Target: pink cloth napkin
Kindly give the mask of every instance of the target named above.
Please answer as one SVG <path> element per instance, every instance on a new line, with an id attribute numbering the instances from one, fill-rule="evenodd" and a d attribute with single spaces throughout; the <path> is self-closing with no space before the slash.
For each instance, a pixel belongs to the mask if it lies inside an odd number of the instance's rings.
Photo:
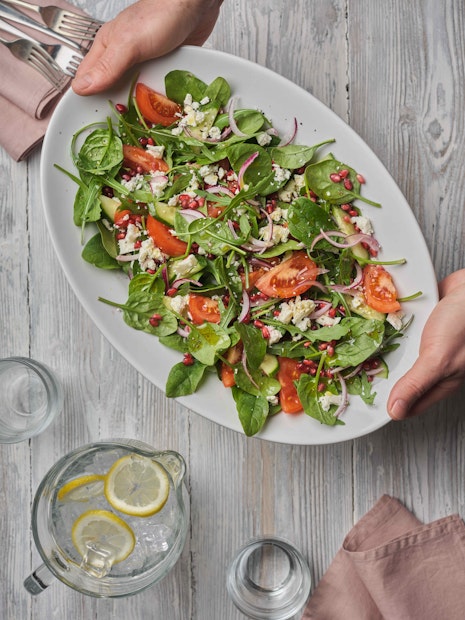
<path id="1" fill-rule="evenodd" d="M 459 515 L 449 516 L 424 525 L 395 498 L 384 495 L 376 504 L 354 527 L 346 537 L 330 567 L 317 586 L 306 607 L 301 620 L 463 620 L 465 616 L 465 525 Z"/>
<path id="2" fill-rule="evenodd" d="M 54 107 L 62 95 L 46 79 L 25 63 L 15 58 L 4 45 L 0 45 L 0 62 L 2 77 L 0 84 L 0 144 L 16 162 L 26 158 L 42 141 Z M 60 43 L 30 28 L 26 28 L 15 22 L 8 22 L 15 27 L 30 35 L 38 41 L 48 43 Z M 80 9 L 64 0 L 54 0 L 53 3 L 61 8 L 67 8 L 73 12 L 84 13 Z M 24 10 L 26 15 L 40 22 L 42 18 L 36 13 Z M 33 0 L 34 4 L 42 6 L 51 4 L 50 0 Z M 1 31 L 2 38 L 11 40 L 18 37 Z"/>

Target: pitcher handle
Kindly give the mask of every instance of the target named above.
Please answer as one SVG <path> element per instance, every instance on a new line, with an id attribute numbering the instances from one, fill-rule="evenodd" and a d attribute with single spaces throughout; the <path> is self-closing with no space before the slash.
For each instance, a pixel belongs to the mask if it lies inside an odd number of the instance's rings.
<path id="1" fill-rule="evenodd" d="M 45 564 L 42 564 L 34 570 L 24 581 L 24 586 L 29 593 L 33 595 L 39 594 L 51 585 L 55 579 L 55 577 Z"/>

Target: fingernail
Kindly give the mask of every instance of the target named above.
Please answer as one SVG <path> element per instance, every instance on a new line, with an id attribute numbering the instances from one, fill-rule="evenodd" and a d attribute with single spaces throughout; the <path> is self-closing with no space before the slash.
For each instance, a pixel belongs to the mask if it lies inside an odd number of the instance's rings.
<path id="1" fill-rule="evenodd" d="M 76 86 L 81 89 L 84 90 L 88 88 L 93 84 L 93 80 L 92 75 L 91 73 L 87 73 L 82 75 L 78 75 L 74 80 L 73 85 Z"/>
<path id="2" fill-rule="evenodd" d="M 407 416 L 408 410 L 407 402 L 401 399 L 395 401 L 390 409 L 389 414 L 393 419 L 398 420 L 404 419 Z"/>

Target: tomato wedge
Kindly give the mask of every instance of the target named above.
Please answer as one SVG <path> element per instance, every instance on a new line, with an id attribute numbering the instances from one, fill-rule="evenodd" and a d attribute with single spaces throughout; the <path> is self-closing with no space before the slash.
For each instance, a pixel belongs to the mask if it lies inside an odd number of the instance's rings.
<path id="1" fill-rule="evenodd" d="M 191 294 L 189 294 L 188 307 L 193 323 L 199 325 L 206 322 L 213 323 L 219 323 L 221 318 L 217 301 L 206 296 Z"/>
<path id="2" fill-rule="evenodd" d="M 124 218 L 127 216 L 133 215 L 131 211 L 126 209 L 119 210 L 117 209 L 114 216 L 114 223 L 116 227 L 123 225 L 125 221 Z"/>
<path id="3" fill-rule="evenodd" d="M 279 394 L 279 400 L 283 412 L 288 413 L 297 413 L 302 411 L 303 407 L 297 394 L 297 390 L 293 382 L 299 378 L 304 371 L 299 368 L 299 361 L 295 359 L 283 357 L 278 357 L 279 367 L 276 377 L 281 385 L 281 390 Z"/>
<path id="4" fill-rule="evenodd" d="M 254 271 L 250 271 L 248 275 L 248 285 L 246 288 L 246 278 L 244 273 L 241 273 L 240 275 L 242 282 L 242 286 L 249 292 L 255 287 L 258 280 L 262 277 L 265 272 L 263 268 L 260 268 Z"/>
<path id="5" fill-rule="evenodd" d="M 166 127 L 179 120 L 179 116 L 182 112 L 181 107 L 175 102 L 171 100 L 164 95 L 139 82 L 136 86 L 135 93 L 136 102 L 141 114 L 146 120 Z"/>
<path id="6" fill-rule="evenodd" d="M 256 283 L 256 288 L 263 293 L 273 298 L 289 298 L 303 293 L 309 289 L 313 284 L 318 274 L 318 270 L 316 264 L 310 259 L 305 251 L 297 251 L 290 258 L 280 263 L 265 273 Z"/>
<path id="7" fill-rule="evenodd" d="M 235 385 L 234 369 L 231 367 L 240 361 L 242 355 L 243 347 L 242 342 L 240 341 L 228 350 L 225 355 L 226 359 L 229 363 L 228 365 L 224 362 L 221 363 L 221 379 L 225 387 L 229 388 Z"/>
<path id="8" fill-rule="evenodd" d="M 151 237 L 155 245 L 163 252 L 169 256 L 182 256 L 187 251 L 187 244 L 172 234 L 169 227 L 149 214 L 146 219 L 146 226 L 148 235 Z"/>
<path id="9" fill-rule="evenodd" d="M 369 306 L 375 310 L 382 313 L 389 313 L 399 311 L 401 306 L 397 299 L 398 296 L 397 291 L 391 276 L 381 265 L 368 264 L 363 269 L 363 288 L 366 301 Z"/>
<path id="10" fill-rule="evenodd" d="M 130 168 L 134 169 L 139 166 L 147 173 L 157 171 L 165 172 L 169 170 L 169 167 L 165 160 L 142 148 L 129 145 L 123 145 L 123 165 Z"/>

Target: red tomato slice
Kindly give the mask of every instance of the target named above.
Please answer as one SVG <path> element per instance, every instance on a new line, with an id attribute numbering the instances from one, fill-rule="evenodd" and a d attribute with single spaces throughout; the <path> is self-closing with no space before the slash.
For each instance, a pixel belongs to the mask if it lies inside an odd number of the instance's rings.
<path id="1" fill-rule="evenodd" d="M 221 368 L 221 379 L 225 387 L 229 388 L 235 385 L 234 369 L 229 365 L 222 361 Z M 225 356 L 228 362 L 232 365 L 236 364 L 240 361 L 242 354 L 243 347 L 242 342 L 239 341 L 237 344 L 232 347 L 227 351 Z"/>
<path id="2" fill-rule="evenodd" d="M 207 213 L 209 217 L 215 218 L 217 217 L 224 211 L 225 207 L 224 205 L 220 205 L 217 203 L 211 201 L 207 201 Z"/>
<path id="3" fill-rule="evenodd" d="M 171 235 L 171 230 L 168 226 L 151 216 L 147 214 L 146 223 L 147 234 L 151 237 L 155 245 L 163 252 L 169 256 L 182 256 L 187 251 L 187 244 L 172 234 Z"/>
<path id="4" fill-rule="evenodd" d="M 380 265 L 376 265 L 368 264 L 363 269 L 363 288 L 366 301 L 369 306 L 375 310 L 382 313 L 389 313 L 398 311 L 401 306 L 397 300 L 398 294 L 390 274 Z"/>
<path id="5" fill-rule="evenodd" d="M 219 323 L 221 318 L 218 306 L 218 302 L 206 296 L 191 294 L 189 294 L 188 307 L 193 323 L 199 325 L 206 322 L 215 323 Z"/>
<path id="6" fill-rule="evenodd" d="M 281 385 L 281 390 L 279 394 L 279 400 L 283 412 L 288 413 L 297 413 L 302 411 L 303 407 L 297 394 L 297 390 L 293 382 L 299 378 L 304 371 L 299 368 L 299 361 L 295 359 L 282 357 L 278 357 L 279 366 L 278 371 L 276 376 Z"/>
<path id="7" fill-rule="evenodd" d="M 116 210 L 114 217 L 114 224 L 117 226 L 121 226 L 121 224 L 124 224 L 124 218 L 125 218 L 127 214 L 128 216 L 132 215 L 132 211 L 125 209 L 121 210 Z"/>
<path id="8" fill-rule="evenodd" d="M 140 166 L 145 172 L 160 171 L 165 172 L 169 170 L 168 164 L 161 158 L 157 157 L 152 153 L 142 148 L 129 145 L 123 145 L 123 155 L 124 159 L 123 162 L 124 166 L 134 169 Z"/>
<path id="9" fill-rule="evenodd" d="M 176 103 L 165 96 L 159 93 L 142 83 L 137 83 L 135 92 L 136 102 L 139 109 L 143 117 L 150 122 L 164 126 L 168 126 L 180 119 L 179 115 L 182 111 L 181 107 Z"/>
<path id="10" fill-rule="evenodd" d="M 240 275 L 242 282 L 242 286 L 249 292 L 255 287 L 258 280 L 262 277 L 265 272 L 263 268 L 260 268 L 254 271 L 250 271 L 248 275 L 248 286 L 246 289 L 246 277 L 242 272 Z"/>
<path id="11" fill-rule="evenodd" d="M 316 264 L 310 259 L 305 251 L 294 252 L 292 257 L 278 264 L 263 275 L 256 283 L 256 288 L 270 297 L 277 298 L 289 298 L 303 293 L 310 288 L 316 279 L 318 272 Z"/>

